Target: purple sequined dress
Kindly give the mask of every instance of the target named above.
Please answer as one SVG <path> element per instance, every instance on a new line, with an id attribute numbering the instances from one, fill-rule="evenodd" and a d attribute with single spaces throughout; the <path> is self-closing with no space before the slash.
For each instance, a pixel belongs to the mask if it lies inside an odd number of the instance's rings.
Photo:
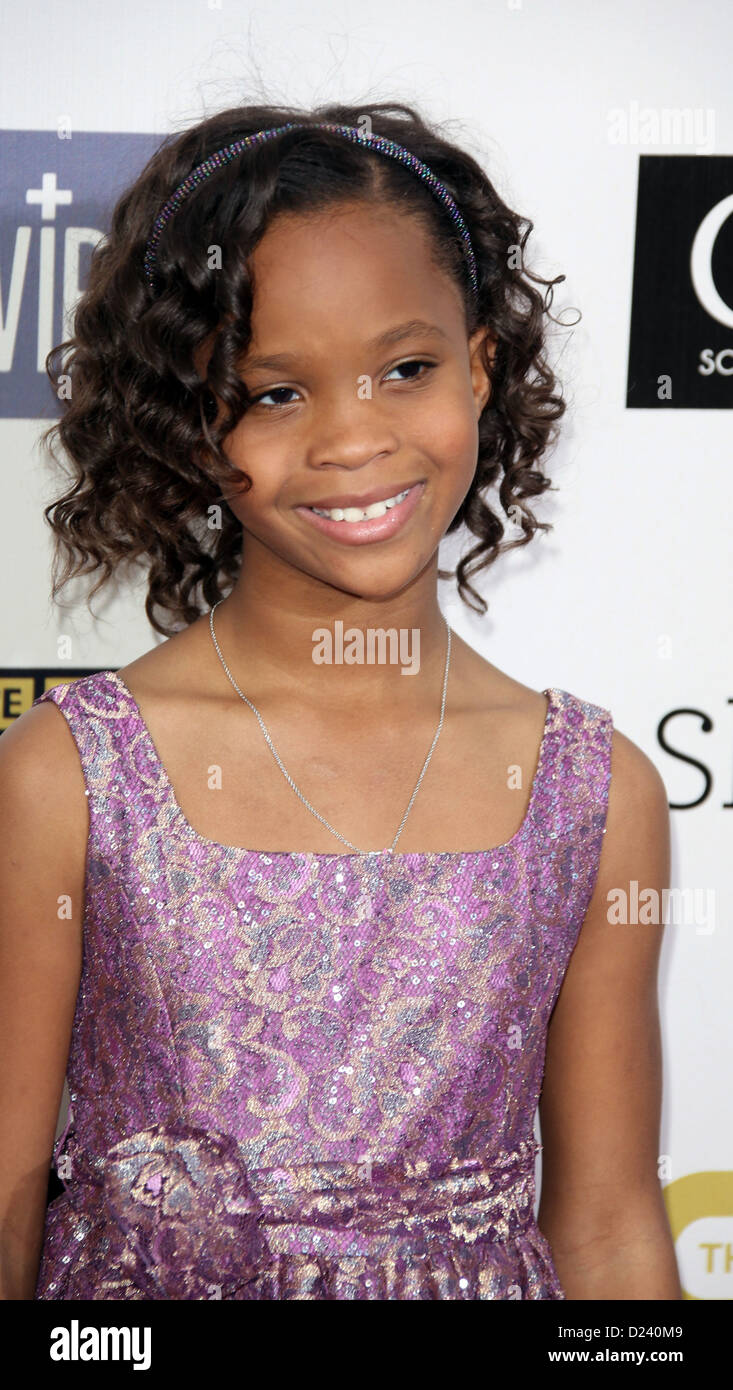
<path id="1" fill-rule="evenodd" d="M 547 1026 L 597 878 L 610 783 L 611 714 L 562 690 L 550 689 L 542 745 L 525 820 L 508 843 L 482 852 L 270 853 L 220 845 L 196 833 L 182 813 L 136 702 L 116 672 L 102 671 L 46 691 L 68 721 L 83 766 L 90 815 L 82 969 L 67 1072 L 72 1109 L 53 1154 L 65 1191 L 48 1206 L 36 1299 L 565 1299 L 549 1246 L 535 1222 L 535 1113 L 543 1077 Z"/>

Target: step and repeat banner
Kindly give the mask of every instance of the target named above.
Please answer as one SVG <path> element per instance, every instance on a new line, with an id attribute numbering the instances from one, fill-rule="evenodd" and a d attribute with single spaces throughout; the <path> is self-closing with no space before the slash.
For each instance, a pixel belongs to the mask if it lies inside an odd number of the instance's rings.
<path id="1" fill-rule="evenodd" d="M 733 672 L 731 664 L 730 518 L 733 514 L 733 291 L 733 11 L 722 3 L 537 3 L 372 4 L 358 15 L 320 0 L 307 6 L 271 0 L 265 12 L 237 3 L 89 5 L 29 5 L 5 59 L 0 105 L 0 457 L 2 461 L 2 646 L 0 652 L 0 728 L 6 729 L 49 684 L 128 663 L 160 640 L 144 619 L 142 581 L 119 582 L 88 611 L 80 583 L 55 607 L 49 598 L 51 541 L 41 510 L 63 490 L 38 441 L 59 410 L 44 371 L 44 357 L 62 338 L 115 202 L 165 135 L 227 106 L 255 102 L 394 101 L 413 103 L 481 161 L 504 200 L 535 224 L 526 252 L 530 269 L 566 280 L 555 290 L 550 355 L 568 404 L 560 443 L 545 465 L 556 487 L 535 508 L 553 531 L 501 559 L 478 583 L 490 606 L 483 618 L 463 607 L 451 582 L 441 584 L 441 603 L 455 630 L 497 666 L 536 689 L 558 686 L 611 710 L 617 727 L 650 755 L 665 781 L 671 811 L 674 858 L 658 987 L 664 1046 L 664 1095 L 659 1165 L 686 1298 L 719 1300 L 733 1297 L 733 1117 L 730 1096 L 733 867 Z M 444 542 L 444 564 L 454 563 L 467 537 Z"/>

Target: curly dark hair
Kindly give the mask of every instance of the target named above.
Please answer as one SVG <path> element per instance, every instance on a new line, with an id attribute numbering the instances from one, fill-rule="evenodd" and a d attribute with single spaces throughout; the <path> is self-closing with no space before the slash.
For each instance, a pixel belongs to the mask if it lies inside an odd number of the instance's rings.
<path id="1" fill-rule="evenodd" d="M 93 251 L 88 284 L 73 314 L 73 336 L 49 352 L 45 366 L 64 414 L 41 438 L 56 464 L 60 463 L 49 441 L 57 435 L 71 464 L 72 487 L 42 513 L 55 534 L 52 599 L 74 577 L 101 570 L 87 603 L 123 562 L 141 563 L 147 568 L 146 616 L 155 630 L 167 637 L 192 622 L 230 590 L 241 565 L 242 525 L 226 506 L 218 531 L 207 525 L 207 509 L 223 500 L 225 484 L 249 485 L 220 447 L 252 402 L 237 368 L 250 342 L 254 286 L 247 260 L 275 216 L 282 212 L 308 213 L 345 201 L 391 202 L 418 218 L 429 234 L 435 260 L 462 288 L 468 336 L 485 324 L 498 341 L 493 364 L 483 358 L 493 389 L 479 421 L 478 461 L 471 487 L 447 532 L 464 525 L 478 541 L 443 578 L 455 577 L 462 599 L 481 614 L 488 608 L 468 578 L 492 563 L 501 551 L 525 544 L 551 524 L 537 521 L 526 502 L 552 486 L 538 465 L 566 408 L 545 353 L 544 315 L 549 313 L 554 284 L 524 268 L 524 247 L 534 224 L 506 207 L 479 164 L 407 105 L 380 103 L 366 111 L 353 105 L 329 104 L 306 111 L 267 104 L 230 108 L 164 140 L 112 212 L 110 231 Z M 248 170 L 244 179 L 223 168 L 196 188 L 163 231 L 156 260 L 159 293 L 152 295 L 144 274 L 144 254 L 155 218 L 178 184 L 214 151 L 257 130 L 291 122 L 359 125 L 368 113 L 373 131 L 407 148 L 431 168 L 452 194 L 468 227 L 477 264 L 478 298 L 471 294 L 462 246 L 449 215 L 421 180 L 397 161 L 321 129 L 289 130 L 236 158 L 231 168 Z M 501 543 L 506 525 L 483 496 L 497 482 L 501 509 L 521 526 L 522 537 Z M 213 336 L 216 340 L 204 380 L 195 366 L 195 354 Z M 205 253 L 212 244 L 222 248 L 223 266 L 213 274 Z M 544 299 L 531 282 L 548 286 Z M 227 409 L 218 421 L 217 396 Z"/>

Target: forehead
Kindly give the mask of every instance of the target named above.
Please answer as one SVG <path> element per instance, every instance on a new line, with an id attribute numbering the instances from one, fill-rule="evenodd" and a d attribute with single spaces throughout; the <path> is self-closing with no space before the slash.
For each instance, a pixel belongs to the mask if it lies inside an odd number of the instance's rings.
<path id="1" fill-rule="evenodd" d="M 354 203 L 337 205 L 315 212 L 278 214 L 249 258 L 254 281 L 253 319 L 280 319 L 287 314 L 293 327 L 294 311 L 313 318 L 328 314 L 362 316 L 381 307 L 400 318 L 430 317 L 462 308 L 462 298 L 455 281 L 435 264 L 433 241 L 420 218 L 382 204 Z"/>

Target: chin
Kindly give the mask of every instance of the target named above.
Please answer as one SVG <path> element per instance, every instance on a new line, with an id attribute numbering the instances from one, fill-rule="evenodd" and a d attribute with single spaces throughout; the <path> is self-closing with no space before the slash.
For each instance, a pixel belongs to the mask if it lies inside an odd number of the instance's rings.
<path id="1" fill-rule="evenodd" d="M 404 593 L 423 571 L 428 561 L 418 567 L 395 566 L 392 571 L 385 573 L 384 566 L 380 565 L 373 574 L 358 573 L 353 570 L 344 570 L 339 573 L 324 574 L 319 577 L 337 589 L 369 603 L 389 602 Z"/>

